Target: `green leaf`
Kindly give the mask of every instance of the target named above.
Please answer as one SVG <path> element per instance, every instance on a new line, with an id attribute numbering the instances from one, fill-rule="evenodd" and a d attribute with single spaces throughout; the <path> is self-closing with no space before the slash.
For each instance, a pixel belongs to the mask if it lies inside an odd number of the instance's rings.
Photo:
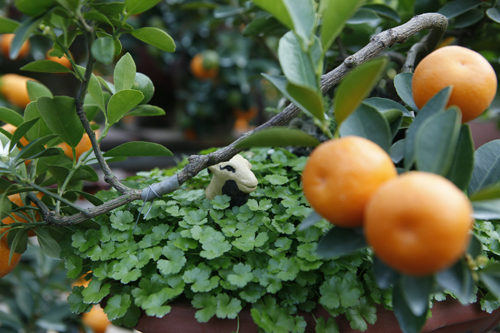
<path id="1" fill-rule="evenodd" d="M 354 112 L 350 114 L 348 118 L 343 121 L 339 129 L 340 136 L 346 136 L 353 135 L 366 138 L 376 143 L 387 152 L 389 152 L 392 140 L 392 136 L 389 124 L 385 117 L 381 114 L 373 107 L 363 103 L 362 102 Z"/>
<path id="2" fill-rule="evenodd" d="M 195 294 L 191 302 L 192 306 L 197 309 L 202 309 L 195 312 L 195 317 L 199 322 L 203 323 L 207 322 L 215 315 L 217 307 L 217 298 L 214 296 L 207 293 L 203 293 L 199 294 Z"/>
<path id="3" fill-rule="evenodd" d="M 81 313 L 88 312 L 92 308 L 92 304 L 87 304 L 83 302 L 82 292 L 85 288 L 82 286 L 77 286 L 73 287 L 72 292 L 68 297 L 67 299 L 70 306 L 70 310 L 74 313 Z"/>
<path id="4" fill-rule="evenodd" d="M 282 0 L 269 1 L 267 0 L 252 0 L 253 2 L 266 11 L 271 14 L 279 21 L 289 29 L 293 31 L 294 25 L 293 27 L 293 22 L 287 7 Z"/>
<path id="5" fill-rule="evenodd" d="M 132 15 L 144 12 L 155 6 L 160 0 L 125 0 L 125 9 L 129 15 Z"/>
<path id="6" fill-rule="evenodd" d="M 461 122 L 460 111 L 455 106 L 442 113 L 440 113 L 428 118 L 421 126 L 415 138 L 416 146 L 415 152 L 416 160 L 417 170 L 429 172 L 445 176 L 450 169 L 457 146 L 458 139 L 460 132 Z"/>
<path id="7" fill-rule="evenodd" d="M 32 158 L 36 155 L 38 157 L 40 153 L 48 151 L 50 149 L 59 149 L 53 148 L 45 149 L 45 145 L 52 140 L 57 137 L 57 135 L 49 134 L 49 135 L 38 138 L 33 139 L 27 146 L 22 149 L 17 157 L 23 159 L 27 159 Z M 41 122 L 40 118 L 35 118 L 40 120 Z M 59 155 L 60 153 L 55 154 Z"/>
<path id="8" fill-rule="evenodd" d="M 404 333 L 419 333 L 423 327 L 425 323 L 427 318 L 427 314 L 426 312 L 420 316 L 415 316 L 406 301 L 404 296 L 401 283 L 397 283 L 394 287 L 392 296 L 393 310 L 398 322 L 401 329 Z"/>
<path id="9" fill-rule="evenodd" d="M 65 66 L 57 62 L 50 60 L 38 60 L 29 63 L 20 68 L 21 70 L 28 71 L 36 72 L 51 73 L 67 73 L 72 71 Z"/>
<path id="10" fill-rule="evenodd" d="M 500 178 L 500 140 L 494 140 L 483 145 L 476 150 L 474 157 L 474 168 L 471 181 L 468 187 L 468 193 L 471 195 L 488 186 L 498 183 Z"/>
<path id="11" fill-rule="evenodd" d="M 233 266 L 233 271 L 234 273 L 228 275 L 227 279 L 229 283 L 240 288 L 244 288 L 249 282 L 253 280 L 252 268 L 249 264 L 237 263 L 239 264 Z"/>
<path id="12" fill-rule="evenodd" d="M 323 218 L 318 214 L 314 211 L 310 214 L 310 215 L 305 218 L 298 227 L 297 230 L 300 231 L 305 230 L 309 228 L 319 222 L 323 220 Z"/>
<path id="13" fill-rule="evenodd" d="M 497 299 L 500 298 L 500 263 L 496 262 L 490 262 L 486 267 L 478 272 L 479 278 L 486 286 L 489 292 L 491 292 Z"/>
<path id="14" fill-rule="evenodd" d="M 0 17 L 0 34 L 9 33 L 13 33 L 20 25 L 20 23 L 14 20 L 10 19 L 6 17 Z"/>
<path id="15" fill-rule="evenodd" d="M 173 156 L 172 152 L 163 146 L 162 145 L 150 142 L 136 141 L 132 141 L 123 144 L 110 150 L 102 155 L 106 157 L 129 156 Z"/>
<path id="16" fill-rule="evenodd" d="M 115 43 L 113 37 L 100 37 L 94 41 L 91 47 L 91 51 L 94 58 L 103 63 L 107 65 L 112 64 L 115 52 Z"/>
<path id="17" fill-rule="evenodd" d="M 107 111 L 109 124 L 112 125 L 119 121 L 124 115 L 134 107 L 140 103 L 144 97 L 142 93 L 136 90 L 128 89 L 119 91 L 112 95 L 108 103 L 108 107 Z"/>
<path id="18" fill-rule="evenodd" d="M 95 10 L 90 10 L 92 11 L 86 12 L 83 15 L 83 17 L 87 20 L 89 20 L 98 22 L 105 23 L 111 26 L 112 26 L 112 24 L 108 18 L 103 14 Z"/>
<path id="19" fill-rule="evenodd" d="M 317 90 L 313 90 L 303 87 L 296 86 L 288 82 L 285 76 L 262 74 L 265 78 L 273 84 L 285 97 L 307 114 L 309 114 L 321 120 L 324 120 L 324 110 L 323 99 L 321 95 Z"/>
<path id="20" fill-rule="evenodd" d="M 10 59 L 16 59 L 18 56 L 21 48 L 24 43 L 29 37 L 33 31 L 37 28 L 42 21 L 43 20 L 43 16 L 38 18 L 32 17 L 27 19 L 26 21 L 22 22 L 20 26 L 14 31 L 15 35 L 10 46 L 9 55 Z"/>
<path id="21" fill-rule="evenodd" d="M 394 79 L 394 85 L 398 95 L 413 111 L 418 111 L 418 107 L 415 104 L 413 99 L 412 86 L 412 81 L 413 73 L 399 73 Z"/>
<path id="22" fill-rule="evenodd" d="M 24 122 L 24 118 L 17 112 L 13 110 L 4 107 L 0 107 L 0 120 L 7 123 L 11 124 L 17 127 Z"/>
<path id="23" fill-rule="evenodd" d="M 471 201 L 486 201 L 491 200 L 500 199 L 500 183 L 495 183 L 497 184 L 490 185 L 485 187 L 471 195 L 470 198 Z"/>
<path id="24" fill-rule="evenodd" d="M 459 29 L 463 28 L 468 27 L 478 22 L 484 18 L 485 14 L 484 10 L 475 8 L 477 9 L 472 9 L 458 16 L 454 19 L 454 28 Z"/>
<path id="25" fill-rule="evenodd" d="M 131 55 L 127 52 L 117 63 L 114 71 L 113 76 L 115 88 L 117 92 L 121 90 L 127 89 L 131 89 L 134 83 L 136 72 L 136 66 L 134 61 Z"/>
<path id="26" fill-rule="evenodd" d="M 476 201 L 472 201 L 473 211 L 474 209 L 473 217 L 476 219 L 489 220 L 493 220 L 500 219 L 500 199 L 493 199 L 495 200 Z"/>
<path id="27" fill-rule="evenodd" d="M 14 144 L 19 144 L 19 140 L 25 135 L 27 131 L 33 127 L 33 125 L 41 118 L 36 118 L 25 122 L 19 125 L 20 126 L 16 129 L 11 138 L 11 146 L 12 148 Z"/>
<path id="28" fill-rule="evenodd" d="M 255 36 L 261 34 L 271 33 L 277 31 L 284 26 L 276 20 L 273 16 L 269 15 L 257 17 L 247 24 L 241 34 L 246 37 Z"/>
<path id="29" fill-rule="evenodd" d="M 373 263 L 373 273 L 378 287 L 382 289 L 387 289 L 394 285 L 399 277 L 399 273 L 384 263 L 376 256 L 374 256 Z"/>
<path id="30" fill-rule="evenodd" d="M 359 8 L 353 16 L 346 21 L 346 24 L 351 25 L 360 25 L 364 24 L 371 25 L 375 25 L 380 21 L 380 17 L 373 11 L 369 9 L 365 8 Z"/>
<path id="31" fill-rule="evenodd" d="M 95 103 L 103 113 L 106 109 L 104 102 L 104 95 L 101 86 L 98 79 L 97 78 L 93 73 L 90 79 L 88 89 L 88 93 L 92 98 Z"/>
<path id="32" fill-rule="evenodd" d="M 76 279 L 80 274 L 82 270 L 83 266 L 83 259 L 76 255 L 72 255 L 68 257 L 67 256 L 65 263 L 65 267 L 67 271 L 67 274 L 68 278 L 72 279 Z"/>
<path id="33" fill-rule="evenodd" d="M 486 14 L 490 19 L 498 23 L 500 23 L 500 13 L 497 8 L 489 8 L 488 10 L 487 8 Z"/>
<path id="34" fill-rule="evenodd" d="M 446 175 L 446 178 L 453 182 L 457 187 L 464 191 L 467 187 L 471 179 L 474 166 L 474 144 L 470 128 L 468 124 L 463 124 L 461 127 L 456 149 L 450 169 Z"/>
<path id="35" fill-rule="evenodd" d="M 449 19 L 453 18 L 470 10 L 479 6 L 482 2 L 479 0 L 455 0 L 448 3 L 438 10 L 438 14 L 439 13 L 445 16 Z"/>
<path id="36" fill-rule="evenodd" d="M 319 145 L 320 142 L 315 138 L 301 130 L 283 127 L 274 127 L 276 128 L 263 129 L 241 140 L 236 144 L 236 148 L 241 149 L 245 149 L 255 147 L 279 147 L 294 146 L 313 147 Z"/>
<path id="37" fill-rule="evenodd" d="M 368 4 L 363 6 L 363 8 L 369 9 L 375 12 L 379 15 L 393 20 L 400 24 L 401 20 L 401 19 L 397 11 L 390 7 L 390 6 L 383 4 Z"/>
<path id="38" fill-rule="evenodd" d="M 334 116 L 339 126 L 355 110 L 371 91 L 374 86 L 378 81 L 382 73 L 386 66 L 387 62 L 387 58 L 378 58 L 365 63 L 356 68 L 349 74 L 348 74 L 339 85 L 336 91 L 333 107 L 334 112 Z"/>
<path id="39" fill-rule="evenodd" d="M 316 252 L 317 255 L 325 259 L 330 258 L 343 256 L 367 247 L 366 239 L 365 239 L 362 228 L 350 228 L 332 227 L 323 237 L 319 243 Z"/>
<path id="40" fill-rule="evenodd" d="M 126 115 L 141 116 L 158 116 L 165 115 L 165 111 L 159 107 L 151 105 L 145 104 L 141 104 L 136 107 Z"/>
<path id="41" fill-rule="evenodd" d="M 397 102 L 390 99 L 385 98 L 373 97 L 374 98 L 369 98 L 363 101 L 363 104 L 367 104 L 377 109 L 382 114 L 388 111 L 394 110 L 398 110 L 402 112 L 404 117 L 409 117 L 413 118 L 413 116 L 404 106 Z"/>
<path id="42" fill-rule="evenodd" d="M 236 318 L 238 314 L 242 309 L 242 305 L 240 300 L 236 298 L 232 298 L 225 293 L 218 293 L 217 296 L 217 303 L 216 316 L 223 319 L 225 318 L 232 319 Z"/>
<path id="43" fill-rule="evenodd" d="M 317 61 L 321 59 L 314 59 L 316 62 L 312 62 L 313 60 L 309 53 L 303 50 L 300 42 L 295 34 L 291 30 L 281 38 L 279 42 L 278 53 L 281 66 L 284 74 L 289 82 L 295 85 L 308 88 L 312 90 L 319 90 L 319 73 L 317 73 L 318 64 Z M 308 2 L 310 0 L 304 0 L 304 2 Z"/>
<path id="44" fill-rule="evenodd" d="M 321 39 L 322 47 L 324 53 L 328 50 L 335 39 L 338 37 L 344 26 L 346 21 L 354 14 L 363 1 L 359 0 L 347 1 L 337 0 L 320 0 L 320 11 L 322 14 Z"/>
<path id="45" fill-rule="evenodd" d="M 403 296 L 407 305 L 415 317 L 419 317 L 427 313 L 429 305 L 429 298 L 433 282 L 433 276 L 419 277 L 407 276 L 403 275 L 400 282 Z"/>
<path id="46" fill-rule="evenodd" d="M 61 251 L 61 247 L 57 241 L 53 237 L 50 233 L 48 228 L 43 228 L 39 227 L 35 229 L 35 233 L 37 236 L 38 241 L 42 250 L 44 254 L 50 257 L 58 259 L 60 258 Z"/>
<path id="47" fill-rule="evenodd" d="M 125 6 L 124 2 L 111 2 L 109 3 L 91 3 L 91 7 L 92 7 L 99 12 L 109 17 L 116 16 L 122 14 L 124 10 Z"/>
<path id="48" fill-rule="evenodd" d="M 162 30 L 157 28 L 151 27 L 145 27 L 139 29 L 133 30 L 131 33 L 134 37 L 163 51 L 170 52 L 174 52 L 176 47 L 174 41 L 171 36 Z"/>
<path id="49" fill-rule="evenodd" d="M 91 279 L 87 287 L 82 291 L 83 301 L 87 304 L 95 304 L 101 302 L 103 298 L 110 294 L 111 283 L 104 283 L 97 279 Z"/>
<path id="50" fill-rule="evenodd" d="M 301 38 L 304 45 L 309 45 L 313 36 L 313 33 L 316 27 L 316 12 L 315 14 L 316 3 L 312 0 L 281 0 L 287 9 L 294 26 L 294 33 Z"/>
<path id="51" fill-rule="evenodd" d="M 118 294 L 120 295 L 115 295 L 110 298 L 107 302 L 104 311 L 107 315 L 110 321 L 123 317 L 127 312 L 129 308 L 132 304 L 131 296 L 127 294 Z"/>
<path id="52" fill-rule="evenodd" d="M 408 171 L 415 161 L 416 141 L 417 135 L 422 124 L 430 117 L 443 111 L 448 101 L 451 91 L 451 87 L 446 87 L 430 99 L 418 113 L 414 120 L 406 132 L 405 145 L 405 156 L 404 161 L 405 167 Z"/>
<path id="53" fill-rule="evenodd" d="M 43 119 L 51 131 L 55 134 L 59 135 L 61 139 L 71 147 L 76 147 L 79 143 L 83 135 L 84 129 L 76 112 L 75 99 L 65 96 L 55 96 L 54 98 L 44 97 L 40 97 L 37 101 L 37 107 Z"/>
<path id="54" fill-rule="evenodd" d="M 39 98 L 42 97 L 46 97 L 53 98 L 53 96 L 50 90 L 44 85 L 36 81 L 31 81 L 31 80 L 26 82 L 27 89 L 28 93 L 28 95 L 31 101 L 35 101 Z"/>
<path id="55" fill-rule="evenodd" d="M 473 280 L 471 272 L 469 269 L 467 264 L 464 259 L 460 259 L 456 264 L 449 268 L 436 274 L 436 279 L 440 286 L 446 290 L 448 290 L 458 297 L 462 304 L 467 304 L 473 293 Z"/>
<path id="56" fill-rule="evenodd" d="M 28 242 L 28 235 L 25 229 L 12 229 L 14 230 L 10 230 L 7 236 L 7 243 L 10 249 L 11 249 L 11 253 L 10 256 L 12 256 L 14 251 L 15 252 L 21 254 L 25 252 L 27 248 Z M 9 260 L 11 260 L 10 257 Z"/>

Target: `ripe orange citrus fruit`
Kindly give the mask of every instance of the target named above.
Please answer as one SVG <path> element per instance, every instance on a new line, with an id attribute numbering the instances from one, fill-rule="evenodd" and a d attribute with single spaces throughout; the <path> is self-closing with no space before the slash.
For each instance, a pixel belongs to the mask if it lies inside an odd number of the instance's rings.
<path id="1" fill-rule="evenodd" d="M 0 77 L 0 92 L 7 100 L 10 103 L 24 109 L 31 101 L 29 97 L 26 84 L 28 80 L 37 81 L 31 78 L 15 74 L 5 74 Z"/>
<path id="2" fill-rule="evenodd" d="M 16 267 L 20 260 L 21 256 L 22 255 L 18 253 L 14 253 L 9 265 L 10 251 L 7 241 L 7 232 L 0 240 L 0 278 L 4 277 L 12 271 Z M 0 228 L 0 236 L 4 232 L 6 228 Z"/>
<path id="3" fill-rule="evenodd" d="M 12 41 L 15 36 L 14 34 L 4 34 L 0 35 L 0 49 L 2 53 L 2 54 L 5 58 L 10 59 L 9 53 L 10 51 Z M 21 47 L 18 54 L 17 58 L 11 60 L 24 59 L 28 54 L 30 49 L 30 45 L 29 40 L 26 40 Z"/>
<path id="4" fill-rule="evenodd" d="M 429 173 L 416 171 L 404 174 L 382 185 L 367 205 L 364 228 L 367 241 L 373 248 L 375 254 L 387 265 L 405 274 L 417 276 L 423 276 L 431 274 L 451 266 L 465 253 L 468 245 L 473 221 L 471 217 L 472 208 L 468 199 L 453 183 L 441 176 Z"/>
<path id="5" fill-rule="evenodd" d="M 367 139 L 354 136 L 348 136 L 343 138 L 326 141 L 315 148 L 311 154 L 302 174 L 303 191 L 308 201 L 317 213 L 335 225 L 343 227 L 358 227 L 362 225 L 366 205 L 373 194 L 384 182 L 397 177 L 397 171 L 389 155 L 381 147 Z"/>
<path id="6" fill-rule="evenodd" d="M 202 80 L 214 78 L 218 74 L 219 64 L 219 58 L 218 54 L 214 51 L 210 50 L 206 50 L 202 52 L 195 55 L 192 59 L 190 65 L 191 70 L 194 76 L 199 79 Z"/>
<path id="7" fill-rule="evenodd" d="M 107 316 L 104 312 L 100 305 L 96 304 L 92 308 L 89 312 L 82 314 L 82 322 L 87 326 L 93 329 L 94 333 L 104 333 L 107 327 L 110 323 Z"/>
<path id="8" fill-rule="evenodd" d="M 51 56 L 48 54 L 52 51 L 50 49 L 46 54 L 46 59 L 52 61 L 56 62 L 64 66 L 69 69 L 72 69 L 72 67 L 71 63 L 67 57 L 66 55 L 65 55 L 60 58 L 59 58 L 55 56 Z"/>
<path id="9" fill-rule="evenodd" d="M 413 97 L 417 107 L 422 108 L 434 95 L 447 86 L 454 86 L 447 106 L 457 105 L 462 112 L 462 123 L 468 122 L 476 118 L 489 107 L 495 96 L 497 88 L 497 78 L 494 70 L 488 61 L 480 54 L 472 50 L 459 46 L 446 46 L 436 50 L 424 58 L 417 66 L 413 74 L 412 85 Z"/>
<path id="10" fill-rule="evenodd" d="M 29 223 L 29 221 L 25 218 L 27 218 L 26 213 L 22 212 L 16 212 L 11 214 L 15 216 L 16 220 L 9 216 L 3 219 L 2 222 L 4 224 L 9 224 L 18 222 L 23 223 Z M 26 206 L 25 205 L 20 196 L 20 194 L 16 194 L 8 196 L 8 198 L 11 202 L 20 207 Z M 38 211 L 35 215 L 35 220 L 37 221 L 41 221 L 41 217 Z M 28 231 L 28 236 L 31 237 L 36 235 L 33 229 Z M 37 197 L 40 199 L 43 195 L 43 193 L 37 193 Z M 36 206 L 32 201 L 31 206 L 36 207 Z"/>

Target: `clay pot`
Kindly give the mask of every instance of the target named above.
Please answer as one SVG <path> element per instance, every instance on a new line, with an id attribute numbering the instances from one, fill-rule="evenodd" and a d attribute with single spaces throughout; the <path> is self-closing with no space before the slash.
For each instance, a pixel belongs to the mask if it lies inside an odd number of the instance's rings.
<path id="1" fill-rule="evenodd" d="M 500 321 L 500 308 L 490 314 L 481 310 L 478 303 L 467 305 L 463 305 L 452 298 L 442 302 L 436 302 L 432 309 L 432 316 L 425 325 L 421 333 L 486 333 L 496 327 Z M 208 323 L 199 323 L 194 317 L 197 310 L 192 307 L 189 301 L 185 300 L 173 303 L 171 312 L 162 318 L 150 317 L 142 315 L 135 329 L 143 333 L 225 333 L 236 332 L 238 324 L 237 319 L 226 319 L 212 318 Z M 369 325 L 366 333 L 402 333 L 393 313 L 380 306 L 377 309 L 377 322 L 373 325 Z M 249 309 L 245 309 L 239 313 L 239 333 L 257 333 L 258 330 L 251 317 Z M 340 333 L 354 333 L 359 331 L 353 330 L 344 316 L 340 316 L 336 318 Z M 307 322 L 306 333 L 315 333 L 315 321 L 310 314 L 302 313 Z M 319 306 L 315 311 L 314 316 L 328 317 L 328 312 Z"/>

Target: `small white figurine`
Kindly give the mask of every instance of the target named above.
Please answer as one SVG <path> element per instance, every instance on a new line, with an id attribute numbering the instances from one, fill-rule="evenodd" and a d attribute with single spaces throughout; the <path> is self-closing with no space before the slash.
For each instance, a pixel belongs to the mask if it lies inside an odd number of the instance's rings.
<path id="1" fill-rule="evenodd" d="M 255 191 L 258 181 L 254 174 L 251 170 L 252 166 L 249 161 L 239 155 L 236 155 L 227 162 L 224 162 L 208 167 L 208 171 L 213 174 L 212 180 L 205 190 L 206 197 L 210 200 L 214 199 L 216 195 L 221 195 L 225 194 L 231 197 L 231 207 L 236 206 L 240 206 L 246 203 L 251 192 Z"/>

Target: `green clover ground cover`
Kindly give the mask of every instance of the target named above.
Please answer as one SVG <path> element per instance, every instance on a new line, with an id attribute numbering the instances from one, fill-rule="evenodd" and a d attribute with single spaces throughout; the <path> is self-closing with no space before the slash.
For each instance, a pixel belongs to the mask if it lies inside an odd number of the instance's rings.
<path id="1" fill-rule="evenodd" d="M 75 286 L 68 299 L 73 312 L 87 312 L 92 305 L 108 297 L 104 311 L 115 324 L 135 326 L 142 309 L 147 315 L 161 317 L 169 313 L 173 301 L 180 297 L 186 297 L 197 310 L 196 319 L 203 323 L 215 316 L 219 318 L 236 318 L 243 308 L 250 307 L 254 322 L 266 332 L 304 332 L 306 323 L 298 311 L 311 312 L 319 303 L 333 315 L 345 314 L 353 329 L 364 330 L 377 319 L 375 303 L 391 307 L 391 291 L 377 288 L 371 270 L 372 262 L 368 249 L 338 259 L 322 260 L 315 253 L 318 242 L 331 225 L 324 220 L 307 229 L 299 231 L 297 227 L 312 211 L 301 192 L 300 175 L 307 158 L 298 157 L 284 150 L 253 149 L 244 155 L 252 164 L 259 183 L 258 189 L 251 194 L 247 204 L 230 209 L 228 196 L 219 196 L 210 201 L 205 199 L 204 188 L 210 182 L 210 176 L 205 170 L 180 189 L 145 206 L 134 235 L 132 231 L 143 202 L 137 201 L 81 226 L 75 232 L 63 245 L 69 277 L 75 278 L 89 271 L 92 279 L 87 288 Z M 172 174 L 176 170 L 139 172 L 127 185 L 139 182 L 142 188 Z M 337 326 L 334 319 L 317 318 L 316 332 L 337 332 Z M 109 191 L 97 194 L 103 200 L 110 200 L 118 195 Z M 144 214 L 152 208 L 144 221 Z"/>

